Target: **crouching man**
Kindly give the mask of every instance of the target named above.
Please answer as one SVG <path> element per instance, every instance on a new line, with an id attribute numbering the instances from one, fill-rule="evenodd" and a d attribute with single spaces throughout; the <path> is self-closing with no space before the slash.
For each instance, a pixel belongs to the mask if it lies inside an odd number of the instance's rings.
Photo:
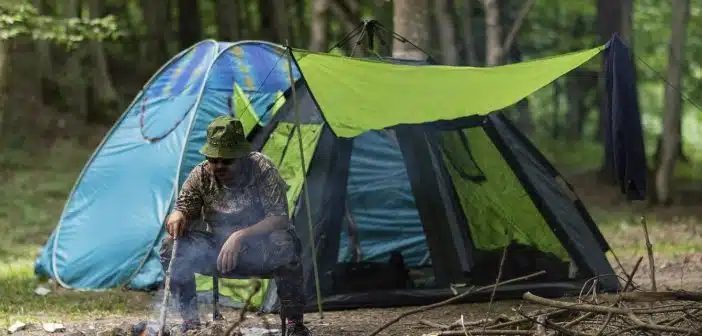
<path id="1" fill-rule="evenodd" d="M 189 174 L 176 201 L 174 211 L 164 220 L 168 234 L 164 239 L 160 255 L 164 270 L 168 267 L 174 238 L 178 238 L 178 246 L 171 270 L 171 292 L 184 321 L 183 332 L 200 326 L 196 295 L 195 273 L 218 274 L 224 278 L 235 275 L 239 277 L 273 275 L 277 285 L 283 315 L 287 324 L 287 336 L 298 336 L 311 335 L 303 323 L 304 300 L 300 242 L 289 219 L 286 194 L 287 185 L 272 162 L 263 154 L 253 151 L 245 136 L 241 122 L 233 117 L 223 116 L 216 119 L 208 126 L 206 143 L 199 151 L 208 159 L 197 165 Z"/>

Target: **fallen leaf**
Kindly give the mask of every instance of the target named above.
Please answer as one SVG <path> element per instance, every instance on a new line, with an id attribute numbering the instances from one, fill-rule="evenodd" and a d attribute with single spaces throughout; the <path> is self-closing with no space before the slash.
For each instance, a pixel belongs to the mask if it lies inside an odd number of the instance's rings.
<path id="1" fill-rule="evenodd" d="M 20 321 L 15 321 L 9 328 L 8 326 L 8 331 L 9 333 L 13 333 L 20 330 L 24 329 L 27 325 L 24 323 Z"/>
<path id="2" fill-rule="evenodd" d="M 58 323 L 42 323 L 42 326 L 44 330 L 50 333 L 56 332 L 60 332 L 65 331 L 65 327 L 62 324 Z"/>

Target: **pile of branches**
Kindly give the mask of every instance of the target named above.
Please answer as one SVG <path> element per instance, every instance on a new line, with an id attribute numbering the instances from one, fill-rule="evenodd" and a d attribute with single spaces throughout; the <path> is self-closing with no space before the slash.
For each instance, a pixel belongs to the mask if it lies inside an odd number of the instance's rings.
<path id="1" fill-rule="evenodd" d="M 574 336 L 657 335 L 691 335 L 702 336 L 702 293 L 685 291 L 657 291 L 654 258 L 645 218 L 641 217 L 641 222 L 643 229 L 650 270 L 652 291 L 641 291 L 632 281 L 644 257 L 639 258 L 631 273 L 626 272 L 616 256 L 616 260 L 626 277 L 614 276 L 625 282 L 621 291 L 615 294 L 597 292 L 599 276 L 585 282 L 578 297 L 570 300 L 557 300 L 541 297 L 529 292 L 523 293 L 523 300 L 537 307 L 533 312 L 525 313 L 521 306 L 512 308 L 517 316 L 512 318 L 502 315 L 497 318 L 488 318 L 490 306 L 486 318 L 476 321 L 464 321 L 463 316 L 452 324 L 448 325 L 420 319 L 421 324 L 439 329 L 423 336 L 462 335 L 530 335 L 541 336 L 564 335 Z M 374 336 L 406 316 L 444 306 L 478 292 L 492 291 L 490 305 L 492 305 L 496 288 L 508 284 L 527 280 L 545 274 L 544 271 L 504 281 L 500 281 L 507 251 L 505 247 L 495 284 L 478 288 L 472 287 L 450 299 L 403 313 L 381 326 L 368 336 Z"/>
<path id="2" fill-rule="evenodd" d="M 622 292 L 616 293 L 598 293 L 597 278 L 587 280 L 578 298 L 568 300 L 557 300 L 541 297 L 529 292 L 523 294 L 522 299 L 538 308 L 526 314 L 521 306 L 512 308 L 517 316 L 511 318 L 503 314 L 497 318 L 486 318 L 476 321 L 465 321 L 463 316 L 452 324 L 448 325 L 420 319 L 421 324 L 439 329 L 423 336 L 466 335 L 525 335 L 546 336 L 559 335 L 582 336 L 649 335 L 695 335 L 702 336 L 702 293 L 682 291 L 642 291 L 633 285 L 633 278 L 643 258 L 639 258 L 631 274 L 626 277 Z M 477 292 L 493 291 L 500 286 L 533 278 L 546 273 L 542 271 L 533 274 L 508 280 L 477 288 L 473 287 L 447 300 L 403 313 L 374 331 L 370 336 L 374 336 L 404 317 L 443 306 Z"/>
<path id="3" fill-rule="evenodd" d="M 521 307 L 512 309 L 518 314 L 518 318 L 510 318 L 503 315 L 494 319 L 484 319 L 477 321 L 464 321 L 460 319 L 449 326 L 427 321 L 420 322 L 440 329 L 427 335 L 534 335 L 538 336 L 567 335 L 581 336 L 654 334 L 679 335 L 702 335 L 702 294 L 678 291 L 666 292 L 642 292 L 596 295 L 574 301 L 556 300 L 544 298 L 528 292 L 523 295 L 523 299 L 544 308 L 528 313 L 523 312 Z"/>

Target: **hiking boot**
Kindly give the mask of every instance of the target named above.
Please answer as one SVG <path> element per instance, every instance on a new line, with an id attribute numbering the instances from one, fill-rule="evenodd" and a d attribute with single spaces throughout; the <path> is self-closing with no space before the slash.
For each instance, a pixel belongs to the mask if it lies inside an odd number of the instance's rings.
<path id="1" fill-rule="evenodd" d="M 301 322 L 293 322 L 286 325 L 286 335 L 284 336 L 311 336 L 311 334 L 308 328 Z"/>

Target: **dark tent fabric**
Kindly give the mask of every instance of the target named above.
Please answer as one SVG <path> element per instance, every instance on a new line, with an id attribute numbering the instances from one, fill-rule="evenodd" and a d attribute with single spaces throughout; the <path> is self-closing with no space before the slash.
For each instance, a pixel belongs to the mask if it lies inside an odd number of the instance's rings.
<path id="1" fill-rule="evenodd" d="M 644 200 L 646 196 L 646 182 L 647 168 L 639 104 L 634 79 L 634 64 L 630 50 L 616 33 L 609 42 L 604 52 L 605 72 L 606 77 L 605 88 L 606 95 L 605 110 L 605 151 L 613 165 L 616 177 L 622 193 L 626 195 L 629 200 Z"/>

